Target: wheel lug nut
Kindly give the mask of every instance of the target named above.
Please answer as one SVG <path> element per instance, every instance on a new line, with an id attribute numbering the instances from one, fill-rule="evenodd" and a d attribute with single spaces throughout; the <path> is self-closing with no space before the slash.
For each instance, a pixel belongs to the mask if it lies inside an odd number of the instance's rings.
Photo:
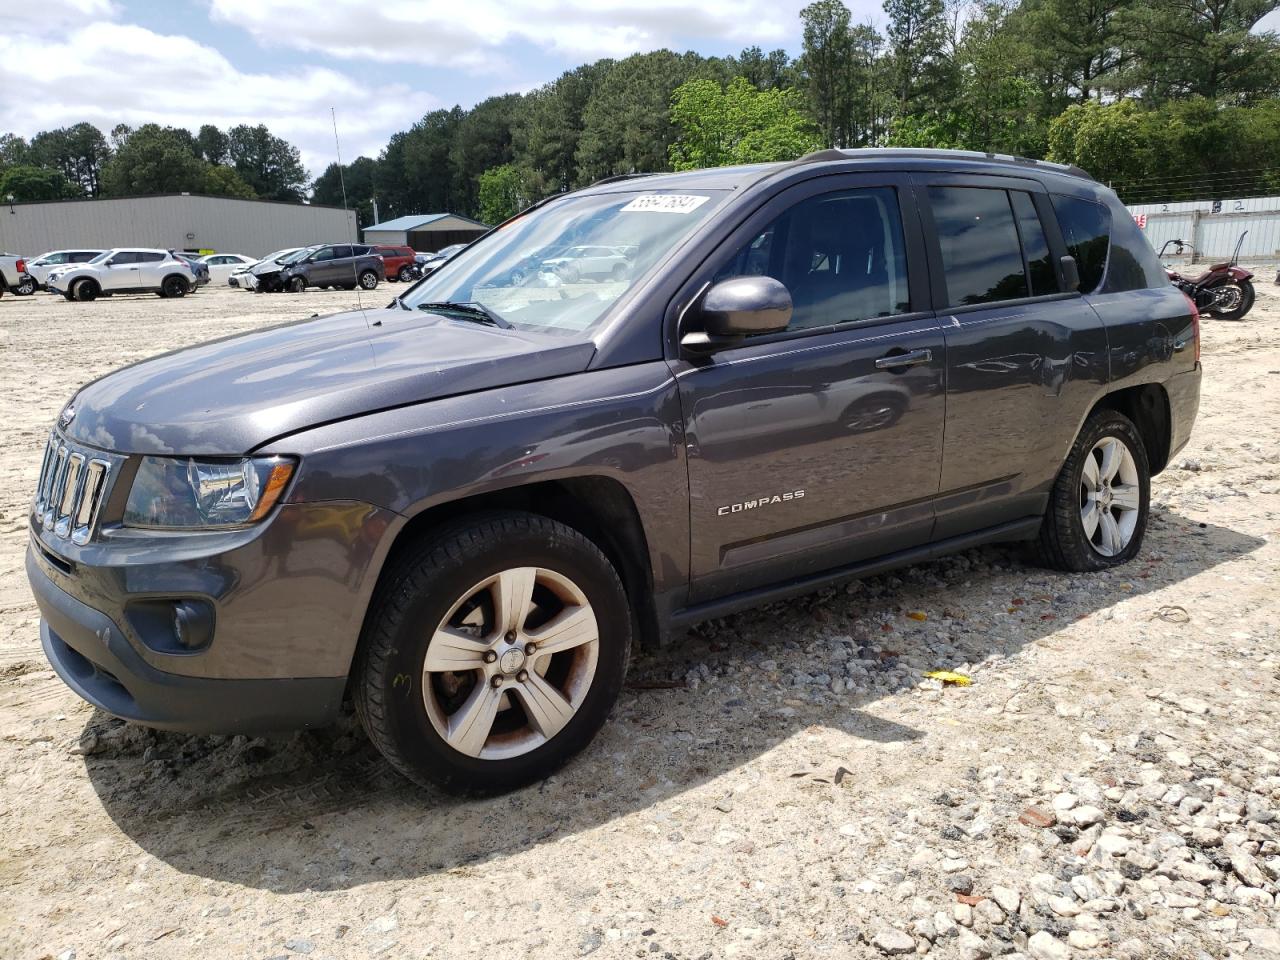
<path id="1" fill-rule="evenodd" d="M 524 646 L 524 652 L 527 656 L 531 656 L 536 652 L 537 648 L 535 643 L 530 642 Z"/>
<path id="2" fill-rule="evenodd" d="M 491 681 L 491 684 L 495 689 L 501 687 L 503 684 L 504 678 L 501 676 L 494 676 Z"/>
<path id="3" fill-rule="evenodd" d="M 525 682 L 528 678 L 528 671 L 521 670 L 516 677 L 517 681 L 521 682 Z"/>
<path id="4" fill-rule="evenodd" d="M 494 663 L 497 659 L 497 653 L 491 650 L 485 652 L 483 655 L 483 659 L 485 663 Z"/>
<path id="5" fill-rule="evenodd" d="M 508 643 L 514 643 L 516 636 L 516 631 L 510 631 L 506 634 L 505 638 Z"/>

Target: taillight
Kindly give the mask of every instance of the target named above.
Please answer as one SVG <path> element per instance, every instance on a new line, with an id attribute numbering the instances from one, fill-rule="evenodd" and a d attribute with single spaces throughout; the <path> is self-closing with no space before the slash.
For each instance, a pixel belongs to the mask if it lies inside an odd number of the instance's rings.
<path id="1" fill-rule="evenodd" d="M 1198 363 L 1201 357 L 1201 318 L 1200 313 L 1193 299 L 1185 293 L 1183 293 L 1184 298 L 1187 302 L 1190 311 L 1192 328 L 1192 334 L 1194 342 L 1194 360 Z"/>
<path id="2" fill-rule="evenodd" d="M 26 272 L 26 265 L 24 259 L 18 259 L 16 262 L 16 269 L 19 274 Z"/>

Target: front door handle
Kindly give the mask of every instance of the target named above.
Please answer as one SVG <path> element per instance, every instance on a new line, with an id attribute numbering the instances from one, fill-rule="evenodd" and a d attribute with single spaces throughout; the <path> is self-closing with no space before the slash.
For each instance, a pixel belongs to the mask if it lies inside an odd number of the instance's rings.
<path id="1" fill-rule="evenodd" d="M 882 370 L 895 370 L 932 362 L 932 353 L 930 349 L 917 349 L 919 350 L 893 352 L 875 361 L 875 368 Z"/>

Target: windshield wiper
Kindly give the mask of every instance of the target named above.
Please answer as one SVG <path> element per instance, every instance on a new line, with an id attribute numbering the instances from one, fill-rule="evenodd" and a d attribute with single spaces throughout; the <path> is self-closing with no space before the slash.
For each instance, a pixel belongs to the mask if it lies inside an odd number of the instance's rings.
<path id="1" fill-rule="evenodd" d="M 513 325 L 494 312 L 477 302 L 461 302 L 443 301 L 422 303 L 417 306 L 419 310 L 435 312 L 445 312 L 456 314 L 458 318 L 473 322 L 494 326 L 504 329 L 514 329 Z"/>

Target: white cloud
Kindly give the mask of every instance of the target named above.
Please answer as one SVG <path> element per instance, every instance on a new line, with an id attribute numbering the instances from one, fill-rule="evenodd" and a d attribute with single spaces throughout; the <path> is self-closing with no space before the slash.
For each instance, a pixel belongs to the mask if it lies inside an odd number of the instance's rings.
<path id="1" fill-rule="evenodd" d="M 459 4 L 433 0 L 421 3 L 369 3 L 365 0 L 327 0 L 319 17 L 312 0 L 209 0 L 212 19 L 246 29 L 263 47 L 286 46 L 339 58 L 452 66 L 473 71 L 497 71 L 507 66 L 501 48 L 513 41 L 528 41 L 548 51 L 584 58 L 616 56 L 681 44 L 682 38 L 716 38 L 742 44 L 780 44 L 798 34 L 798 3 L 769 0 L 704 0 L 696 5 L 680 0 L 468 0 Z"/>
<path id="2" fill-rule="evenodd" d="M 299 147 L 313 176 L 335 158 L 330 106 L 336 107 L 345 159 L 364 153 L 376 156 L 391 132 L 404 128 L 439 102 L 403 84 L 372 85 L 330 68 L 310 67 L 275 73 L 242 72 L 217 50 L 181 35 L 164 35 L 133 25 L 101 21 L 70 31 L 0 35 L 0 117 L 0 131 L 11 130 L 28 136 L 40 130 L 87 120 L 107 132 L 117 123 L 136 125 L 149 122 L 195 129 L 204 122 L 225 128 L 239 123 L 262 124 Z M 114 12 L 108 0 L 54 0 L 59 9 L 86 7 Z"/>

